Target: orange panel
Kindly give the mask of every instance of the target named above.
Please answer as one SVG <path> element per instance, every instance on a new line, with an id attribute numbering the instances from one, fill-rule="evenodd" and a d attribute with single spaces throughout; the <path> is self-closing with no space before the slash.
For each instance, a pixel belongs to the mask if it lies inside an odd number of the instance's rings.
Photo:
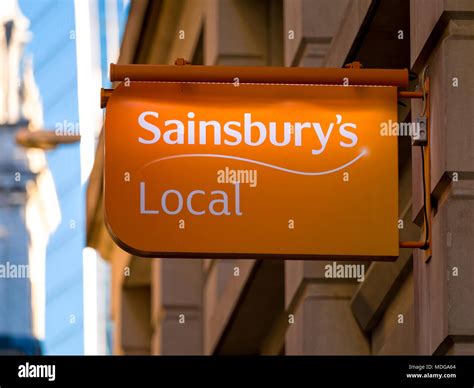
<path id="1" fill-rule="evenodd" d="M 397 87 L 365 87 L 274 85 L 186 83 L 131 82 L 128 87 L 121 83 L 111 95 L 107 105 L 105 128 L 105 199 L 106 221 L 115 241 L 126 250 L 138 255 L 164 257 L 224 257 L 236 255 L 254 257 L 279 257 L 313 259 L 395 259 L 398 255 L 398 182 L 397 137 L 381 135 L 381 123 L 397 120 Z"/>
<path id="2" fill-rule="evenodd" d="M 127 80 L 136 81 L 213 82 L 233 82 L 237 80 L 241 83 L 277 83 L 300 84 L 369 85 L 387 86 L 408 87 L 409 79 L 407 69 L 369 69 L 347 68 L 311 68 L 289 67 L 273 67 L 231 66 L 169 65 L 122 65 L 110 64 L 110 81 L 123 81 Z"/>

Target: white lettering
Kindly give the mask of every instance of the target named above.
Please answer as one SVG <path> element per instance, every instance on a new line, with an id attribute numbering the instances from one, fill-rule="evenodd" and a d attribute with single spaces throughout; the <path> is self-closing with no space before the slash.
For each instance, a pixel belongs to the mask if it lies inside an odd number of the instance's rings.
<path id="1" fill-rule="evenodd" d="M 345 127 L 350 127 L 356 129 L 356 124 L 352 123 L 347 123 L 340 126 L 340 134 L 344 137 L 352 141 L 351 142 L 350 144 L 345 143 L 341 140 L 339 144 L 343 147 L 353 147 L 357 143 L 358 139 L 357 135 L 355 133 L 345 130 Z"/>
<path id="2" fill-rule="evenodd" d="M 224 140 L 224 144 L 228 145 L 233 146 L 240 144 L 242 141 L 242 134 L 237 130 L 231 128 L 230 126 L 240 127 L 241 125 L 242 124 L 236 121 L 231 121 L 224 124 L 224 130 L 225 134 L 234 138 L 235 139 L 234 141 Z"/>
<path id="3" fill-rule="evenodd" d="M 154 135 L 153 139 L 149 140 L 145 139 L 141 137 L 138 138 L 139 142 L 143 144 L 153 144 L 157 142 L 160 138 L 161 133 L 158 127 L 146 121 L 145 118 L 148 116 L 152 116 L 158 118 L 159 116 L 157 112 L 147 111 L 142 113 L 141 113 L 138 119 L 138 122 L 141 127 L 149 131 Z"/>
<path id="4" fill-rule="evenodd" d="M 320 123 L 313 123 L 313 127 L 316 133 L 321 144 L 321 148 L 318 150 L 312 150 L 312 154 L 315 155 L 321 154 L 324 151 L 333 128 L 334 124 L 332 122 L 330 125 L 328 129 L 328 131 L 325 136 L 321 127 Z"/>
<path id="5" fill-rule="evenodd" d="M 145 190 L 145 182 L 140 182 L 140 213 L 143 214 L 157 214 L 160 212 L 157 210 L 146 210 L 145 207 L 145 195 L 146 197 Z"/>
<path id="6" fill-rule="evenodd" d="M 258 146 L 262 144 L 265 140 L 266 136 L 266 128 L 263 123 L 257 121 L 252 123 L 251 114 L 246 112 L 244 115 L 244 121 L 245 143 L 251 146 Z M 252 139 L 252 128 L 254 128 L 257 127 L 259 132 L 259 137 L 257 141 L 253 142 Z"/>
<path id="7" fill-rule="evenodd" d="M 193 190 L 189 195 L 186 202 L 187 203 L 187 207 L 190 213 L 194 215 L 204 215 L 205 213 L 205 211 L 204 210 L 200 211 L 197 211 L 193 209 L 192 204 L 192 198 L 197 194 L 204 195 L 205 193 L 204 191 L 200 190 Z"/>
<path id="8" fill-rule="evenodd" d="M 199 131 L 199 144 L 206 145 L 210 140 L 215 145 L 237 146 L 242 143 L 252 147 L 260 146 L 266 141 L 277 147 L 283 147 L 291 144 L 300 148 L 303 144 L 303 129 L 312 129 L 317 138 L 318 147 L 311 150 L 312 155 L 320 155 L 325 151 L 334 132 L 335 125 L 339 125 L 339 138 L 338 145 L 345 148 L 353 147 L 358 143 L 357 124 L 348 122 L 342 123 L 342 115 L 336 113 L 336 120 L 328 124 L 326 132 L 320 122 L 284 122 L 279 124 L 273 121 L 265 123 L 252 120 L 252 113 L 243 113 L 243 121 L 230 121 L 221 123 L 215 120 L 206 121 L 204 120 L 194 121 L 195 112 L 188 112 L 186 117 L 190 120 L 185 123 L 174 119 L 164 121 L 164 132 L 162 137 L 164 142 L 170 145 L 195 144 L 196 140 L 196 127 Z M 143 144 L 153 144 L 159 141 L 161 137 L 160 128 L 155 124 L 147 121 L 149 116 L 159 118 L 159 113 L 147 111 L 140 114 L 138 120 L 139 126 L 154 135 L 150 138 L 138 137 L 139 142 Z M 212 131 L 208 137 L 208 128 Z"/>
<path id="9" fill-rule="evenodd" d="M 177 127 L 173 129 L 167 129 L 163 136 L 163 141 L 164 141 L 169 144 L 184 144 L 184 126 L 182 122 L 178 120 L 168 120 L 165 122 L 165 126 L 174 125 Z M 176 136 L 175 140 L 171 138 L 172 135 Z"/>
<path id="10" fill-rule="evenodd" d="M 163 193 L 163 195 L 161 201 L 162 209 L 163 207 L 164 212 L 170 215 L 174 215 L 179 213 L 182 210 L 183 206 L 183 198 L 180 192 L 176 190 L 168 190 Z M 178 205 L 176 209 L 177 210 L 172 211 L 168 209 L 167 204 L 167 199 L 170 194 L 175 194 L 177 197 L 178 201 Z"/>

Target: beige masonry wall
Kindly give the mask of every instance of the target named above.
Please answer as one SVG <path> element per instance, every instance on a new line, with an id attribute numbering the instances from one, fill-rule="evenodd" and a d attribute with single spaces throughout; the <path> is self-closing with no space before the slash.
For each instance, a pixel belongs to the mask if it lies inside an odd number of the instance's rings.
<path id="1" fill-rule="evenodd" d="M 474 229 L 474 111 L 474 75 L 472 69 L 474 65 L 474 3 L 470 1 L 429 1 L 415 1 L 411 0 L 412 50 L 411 60 L 414 68 L 421 69 L 428 65 L 432 103 L 432 151 L 431 192 L 436 208 L 432 229 L 433 247 L 431 259 L 428 263 L 420 252 L 415 252 L 414 271 L 416 342 L 418 352 L 422 354 L 474 354 L 474 307 L 472 301 L 474 297 L 474 265 L 472 253 L 474 249 L 473 233 Z M 418 215 L 422 206 L 421 181 L 417 178 L 413 182 L 414 203 L 413 218 Z M 420 170 L 415 157 L 413 163 L 414 174 Z M 420 112 L 420 104 L 412 104 L 413 112 Z"/>

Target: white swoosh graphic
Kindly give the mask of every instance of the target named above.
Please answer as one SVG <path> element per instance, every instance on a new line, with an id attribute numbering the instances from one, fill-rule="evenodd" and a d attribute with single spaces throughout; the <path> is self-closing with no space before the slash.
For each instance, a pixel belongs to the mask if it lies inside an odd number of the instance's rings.
<path id="1" fill-rule="evenodd" d="M 211 154 L 182 154 L 165 157 L 157 159 L 145 165 L 141 170 L 145 169 L 152 164 L 167 160 L 183 158 L 202 157 L 229 159 L 237 160 L 259 165 L 290 173 L 299 175 L 312 176 L 324 175 L 336 172 L 341 170 L 353 164 L 368 152 L 364 149 L 359 155 L 352 160 L 345 164 L 334 169 L 320 172 L 306 172 L 294 170 L 250 159 L 234 156 L 229 155 Z"/>

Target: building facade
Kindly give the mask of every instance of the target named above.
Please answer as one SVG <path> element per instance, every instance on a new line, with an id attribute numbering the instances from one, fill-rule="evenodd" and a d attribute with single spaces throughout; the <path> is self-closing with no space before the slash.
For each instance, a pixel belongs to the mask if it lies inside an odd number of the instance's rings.
<path id="1" fill-rule="evenodd" d="M 133 1 L 118 63 L 171 64 L 178 58 L 185 58 L 193 64 L 220 65 L 339 67 L 358 60 L 366 68 L 408 68 L 412 73 L 411 90 L 416 87 L 425 68 L 431 83 L 431 195 L 433 206 L 431 260 L 426 260 L 424 250 L 403 248 L 396 262 L 365 262 L 365 279 L 327 279 L 325 267 L 333 262 L 315 261 L 139 258 L 126 253 L 113 243 L 103 222 L 102 172 L 103 168 L 102 133 L 87 193 L 87 242 L 112 264 L 112 318 L 115 324 L 114 354 L 255 354 L 278 355 L 348 354 L 352 355 L 417 354 L 474 354 L 474 263 L 472 259 L 474 222 L 474 135 L 473 105 L 474 93 L 474 2 L 467 0 L 322 0 L 175 0 L 147 1 Z M 411 146 L 411 138 L 399 136 L 399 212 L 400 240 L 420 240 L 423 235 L 423 190 L 419 149 Z M 422 101 L 402 99 L 399 103 L 399 121 L 409 123 L 422 113 Z"/>
<path id="2" fill-rule="evenodd" d="M 46 249 L 49 238 L 59 224 L 59 206 L 54 188 L 52 175 L 47 163 L 45 152 L 39 149 L 26 149 L 17 144 L 17 137 L 22 133 L 30 134 L 42 129 L 43 123 L 43 111 L 41 99 L 34 75 L 31 58 L 24 57 L 24 49 L 30 38 L 29 21 L 22 12 L 16 1 L 7 1 L 0 12 L 0 307 L 0 353 L 41 354 L 41 342 L 44 338 L 45 322 L 44 316 L 45 284 L 45 265 Z"/>

